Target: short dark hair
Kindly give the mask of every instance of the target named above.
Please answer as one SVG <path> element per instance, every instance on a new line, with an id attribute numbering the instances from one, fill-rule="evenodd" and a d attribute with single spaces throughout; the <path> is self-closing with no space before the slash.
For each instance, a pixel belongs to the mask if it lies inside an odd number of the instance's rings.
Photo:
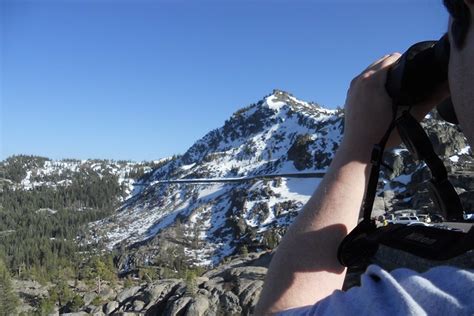
<path id="1" fill-rule="evenodd" d="M 452 18 L 451 33 L 455 45 L 458 49 L 462 49 L 464 45 L 471 21 L 471 16 L 469 8 L 464 2 L 464 0 L 443 0 L 444 4 Z"/>

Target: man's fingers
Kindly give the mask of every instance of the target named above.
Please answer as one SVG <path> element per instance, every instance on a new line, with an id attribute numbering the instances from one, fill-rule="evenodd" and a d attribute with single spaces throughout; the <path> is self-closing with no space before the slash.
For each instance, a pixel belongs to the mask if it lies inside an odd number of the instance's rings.
<path id="1" fill-rule="evenodd" d="M 380 69 L 381 64 L 382 65 L 386 65 L 387 63 L 387 61 L 392 61 L 388 64 L 390 64 L 394 62 L 393 60 L 395 57 L 395 61 L 402 55 L 399 53 L 391 53 L 393 54 L 388 54 L 382 57 L 371 64 L 365 69 L 362 73 L 366 72 L 370 70 L 375 70 Z"/>
<path id="2" fill-rule="evenodd" d="M 389 54 L 388 54 L 384 56 L 375 61 L 366 68 L 362 73 L 363 73 L 369 70 L 376 65 L 380 63 L 385 59 L 391 55 Z"/>
<path id="3" fill-rule="evenodd" d="M 373 67 L 374 69 L 372 70 L 379 70 L 390 66 L 396 62 L 401 56 L 401 54 L 399 53 L 392 53 L 375 65 Z"/>

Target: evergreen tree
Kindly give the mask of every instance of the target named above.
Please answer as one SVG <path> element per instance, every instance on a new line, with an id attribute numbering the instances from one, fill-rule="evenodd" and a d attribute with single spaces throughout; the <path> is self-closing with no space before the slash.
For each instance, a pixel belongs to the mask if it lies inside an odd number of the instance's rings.
<path id="1" fill-rule="evenodd" d="M 198 290 L 197 281 L 196 279 L 197 277 L 196 271 L 195 271 L 191 269 L 186 271 L 186 279 L 185 277 L 186 285 L 186 295 L 193 297 L 195 296 Z"/>
<path id="2" fill-rule="evenodd" d="M 4 263 L 2 259 L 0 259 L 0 315 L 4 316 L 14 315 L 19 304 L 19 299 L 16 293 L 14 292 L 9 272 Z"/>

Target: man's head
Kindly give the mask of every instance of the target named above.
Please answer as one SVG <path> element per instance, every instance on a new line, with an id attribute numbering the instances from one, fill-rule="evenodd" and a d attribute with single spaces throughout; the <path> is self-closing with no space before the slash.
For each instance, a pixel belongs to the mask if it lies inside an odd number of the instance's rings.
<path id="1" fill-rule="evenodd" d="M 449 27 L 449 34 L 451 46 L 451 50 L 449 66 L 449 83 L 453 102 L 460 125 L 472 148 L 474 148 L 474 55 L 474 0 L 443 0 L 450 14 Z"/>

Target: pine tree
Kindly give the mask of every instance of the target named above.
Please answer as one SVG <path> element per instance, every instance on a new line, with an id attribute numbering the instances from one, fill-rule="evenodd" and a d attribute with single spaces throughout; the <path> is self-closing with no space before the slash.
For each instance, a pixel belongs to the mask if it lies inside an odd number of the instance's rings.
<path id="1" fill-rule="evenodd" d="M 19 299 L 17 295 L 13 289 L 9 272 L 6 267 L 2 259 L 0 259 L 0 315 L 14 315 L 19 304 Z"/>
<path id="2" fill-rule="evenodd" d="M 186 295 L 193 297 L 196 295 L 198 289 L 197 282 L 196 278 L 197 278 L 196 272 L 193 270 L 187 270 L 186 272 L 186 276 L 185 280 L 186 284 Z"/>
<path id="3" fill-rule="evenodd" d="M 246 245 L 242 245 L 240 248 L 240 254 L 243 256 L 248 256 L 249 254 L 248 247 Z"/>

